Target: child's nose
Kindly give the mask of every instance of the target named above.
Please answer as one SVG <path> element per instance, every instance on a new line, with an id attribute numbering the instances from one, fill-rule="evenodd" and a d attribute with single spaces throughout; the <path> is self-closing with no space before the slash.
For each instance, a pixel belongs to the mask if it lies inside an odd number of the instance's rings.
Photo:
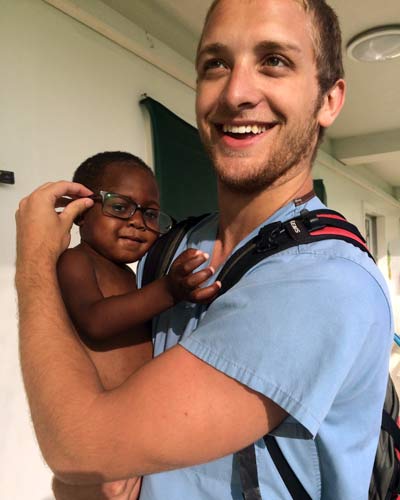
<path id="1" fill-rule="evenodd" d="M 128 219 L 128 225 L 136 228 L 142 231 L 145 231 L 146 229 L 142 212 L 140 210 L 136 210 L 134 214 Z"/>

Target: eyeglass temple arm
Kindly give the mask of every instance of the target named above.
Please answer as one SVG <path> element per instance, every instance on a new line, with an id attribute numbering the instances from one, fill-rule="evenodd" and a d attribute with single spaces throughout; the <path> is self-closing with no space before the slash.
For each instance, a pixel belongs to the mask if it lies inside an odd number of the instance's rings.
<path id="1" fill-rule="evenodd" d="M 99 194 L 95 194 L 87 196 L 87 198 L 92 199 L 94 201 L 102 201 L 103 199 L 101 195 Z"/>

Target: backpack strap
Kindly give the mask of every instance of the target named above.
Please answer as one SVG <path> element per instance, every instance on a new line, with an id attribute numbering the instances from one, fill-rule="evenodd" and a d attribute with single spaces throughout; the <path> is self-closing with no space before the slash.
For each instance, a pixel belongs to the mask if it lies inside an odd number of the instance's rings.
<path id="1" fill-rule="evenodd" d="M 147 254 L 143 270 L 142 279 L 142 286 L 144 286 L 166 274 L 176 252 L 185 234 L 209 214 L 203 214 L 199 216 L 189 217 L 175 224 L 168 233 L 161 236 L 153 245 Z"/>
<path id="2" fill-rule="evenodd" d="M 385 431 L 390 435 L 394 442 L 395 448 L 400 451 L 400 430 L 396 422 L 390 414 L 383 408 L 382 419 L 382 423 L 381 428 Z"/>
<path id="3" fill-rule="evenodd" d="M 329 239 L 338 239 L 350 243 L 364 251 L 373 259 L 366 245 L 364 238 L 355 226 L 347 221 L 340 213 L 330 210 L 322 209 L 311 211 L 303 210 L 300 215 L 284 222 L 275 222 L 262 227 L 257 235 L 232 255 L 225 264 L 216 279 L 222 283 L 219 295 L 223 294 L 239 281 L 246 272 L 260 262 L 270 256 L 295 246 Z"/>
<path id="4" fill-rule="evenodd" d="M 311 500 L 311 498 L 299 480 L 284 456 L 275 438 L 270 435 L 265 435 L 263 438 L 269 453 L 281 477 L 292 498 L 296 500 Z"/>
<path id="5" fill-rule="evenodd" d="M 259 487 L 258 474 L 256 462 L 255 448 L 254 444 L 252 444 L 235 454 L 235 455 L 238 462 L 242 491 L 243 500 L 262 500 L 262 499 Z"/>

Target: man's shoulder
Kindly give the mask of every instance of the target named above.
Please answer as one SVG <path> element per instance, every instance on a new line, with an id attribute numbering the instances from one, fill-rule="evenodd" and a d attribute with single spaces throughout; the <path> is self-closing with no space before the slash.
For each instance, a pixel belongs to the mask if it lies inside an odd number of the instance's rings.
<path id="1" fill-rule="evenodd" d="M 381 306 L 380 310 L 391 311 L 388 287 L 384 277 L 379 269 L 367 253 L 346 242 L 338 240 L 327 240 L 298 246 L 285 250 L 265 259 L 247 271 L 245 278 L 242 282 L 242 286 L 255 285 L 261 285 L 266 290 L 265 294 L 270 294 L 278 300 L 283 295 L 297 297 L 300 302 L 305 304 L 310 301 L 320 302 L 322 296 L 327 300 L 336 300 L 342 309 L 364 308 L 368 304 L 380 302 Z M 345 297 L 346 303 L 342 304 Z"/>

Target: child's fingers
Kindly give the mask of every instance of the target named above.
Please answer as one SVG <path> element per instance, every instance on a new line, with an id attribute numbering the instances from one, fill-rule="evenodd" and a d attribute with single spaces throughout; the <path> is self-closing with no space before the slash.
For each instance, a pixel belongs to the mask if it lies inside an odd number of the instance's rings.
<path id="1" fill-rule="evenodd" d="M 221 282 L 217 281 L 212 284 L 206 287 L 202 288 L 197 288 L 191 292 L 191 301 L 198 303 L 207 303 L 213 300 L 217 295 L 221 287 Z"/>
<path id="2" fill-rule="evenodd" d="M 210 266 L 206 268 L 194 273 L 190 274 L 189 275 L 185 277 L 184 282 L 186 287 L 189 288 L 193 288 L 193 289 L 199 286 L 209 279 L 214 273 L 216 271 Z"/>
<path id="3" fill-rule="evenodd" d="M 179 256 L 175 261 L 172 267 L 172 269 L 182 275 L 190 274 L 194 270 L 209 259 L 209 255 L 199 250 L 192 249 L 188 249 Z"/>

